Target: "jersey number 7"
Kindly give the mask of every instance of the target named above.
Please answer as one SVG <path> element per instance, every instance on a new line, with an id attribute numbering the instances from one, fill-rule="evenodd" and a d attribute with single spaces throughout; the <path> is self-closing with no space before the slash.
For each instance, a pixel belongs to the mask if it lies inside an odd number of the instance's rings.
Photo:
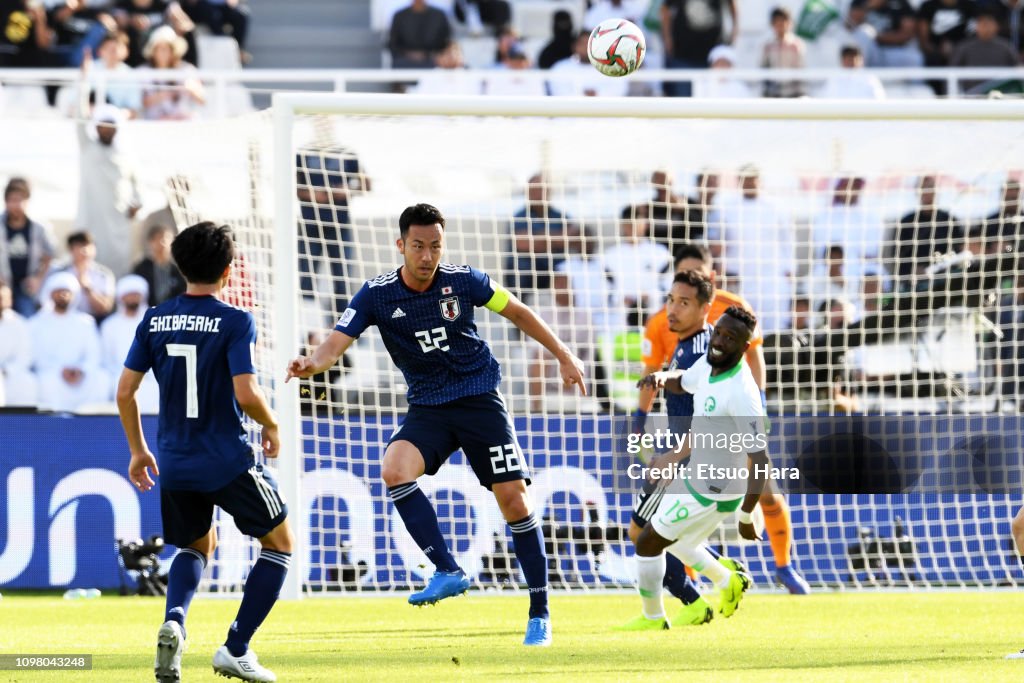
<path id="1" fill-rule="evenodd" d="M 199 415 L 197 373 L 197 346 L 192 344 L 185 344 L 167 343 L 166 348 L 168 356 L 184 358 L 186 374 L 186 418 L 198 419 Z"/>

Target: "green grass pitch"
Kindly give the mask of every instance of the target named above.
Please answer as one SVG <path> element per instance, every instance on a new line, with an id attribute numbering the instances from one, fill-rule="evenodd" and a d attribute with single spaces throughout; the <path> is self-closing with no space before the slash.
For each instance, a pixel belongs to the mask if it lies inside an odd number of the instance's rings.
<path id="1" fill-rule="evenodd" d="M 639 599 L 629 595 L 558 595 L 553 597 L 554 646 L 546 649 L 527 649 L 520 646 L 526 619 L 526 597 L 495 597 L 473 594 L 421 609 L 409 607 L 402 598 L 331 598 L 279 603 L 252 643 L 263 663 L 276 672 L 280 681 L 412 681 L 422 683 L 463 679 L 598 681 L 631 680 L 813 681 L 1024 680 L 1024 661 L 1003 661 L 1004 655 L 1024 646 L 1024 594 L 1016 592 L 823 593 L 806 597 L 749 593 L 735 617 L 666 632 L 620 633 L 609 629 L 639 613 Z M 155 635 L 162 618 L 162 600 L 150 598 L 108 598 L 68 601 L 59 598 L 6 596 L 0 601 L 0 653 L 93 653 L 94 669 L 89 672 L 0 672 L 0 681 L 73 683 L 91 681 L 109 683 L 151 681 Z M 216 681 L 209 663 L 237 608 L 237 601 L 198 597 L 192 605 L 183 681 Z"/>

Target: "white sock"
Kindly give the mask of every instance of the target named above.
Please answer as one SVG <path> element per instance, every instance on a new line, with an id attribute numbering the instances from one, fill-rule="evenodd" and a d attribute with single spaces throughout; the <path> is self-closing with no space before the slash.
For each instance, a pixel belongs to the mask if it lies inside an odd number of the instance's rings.
<path id="1" fill-rule="evenodd" d="M 687 565 L 710 579 L 718 589 L 726 588 L 731 578 L 731 571 L 715 559 L 703 544 L 695 548 L 691 548 L 675 544 L 673 553 Z"/>
<path id="2" fill-rule="evenodd" d="M 646 557 L 636 556 L 638 572 L 638 590 L 642 599 L 644 617 L 650 619 L 664 618 L 665 614 L 664 610 L 662 585 L 666 569 L 665 555 L 661 553 L 655 557 Z"/>

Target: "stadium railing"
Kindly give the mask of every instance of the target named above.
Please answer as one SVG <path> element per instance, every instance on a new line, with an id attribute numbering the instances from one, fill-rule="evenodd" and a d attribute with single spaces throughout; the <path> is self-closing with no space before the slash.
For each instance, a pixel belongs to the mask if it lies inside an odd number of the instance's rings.
<path id="1" fill-rule="evenodd" d="M 380 88 L 388 91 L 395 82 L 412 84 L 437 71 L 364 69 L 345 70 L 275 69 L 247 69 L 243 70 L 199 70 L 199 77 L 209 90 L 208 105 L 204 113 L 215 118 L 240 113 L 231 98 L 231 89 L 242 85 L 250 95 L 291 90 L 345 92 L 354 89 Z M 943 81 L 950 98 L 963 97 L 962 84 L 981 81 L 992 84 L 1005 93 L 1019 93 L 1024 87 L 1024 68 L 893 68 L 858 70 L 858 73 L 876 76 L 886 88 L 889 97 L 935 97 L 926 82 Z M 734 69 L 724 72 L 717 70 L 687 70 L 643 69 L 628 79 L 641 92 L 645 86 L 655 88 L 662 82 L 689 82 L 698 87 L 723 77 L 756 85 L 765 81 L 798 80 L 808 84 L 812 96 L 830 78 L 851 73 L 843 69 Z M 73 69 L 0 69 L 0 84 L 7 86 L 76 86 L 80 81 L 80 73 Z M 528 70 L 514 74 L 524 82 L 546 82 L 589 83 L 599 75 L 582 72 L 566 74 L 540 70 Z M 107 83 L 145 83 L 154 79 L 151 71 L 137 70 L 114 74 L 94 74 L 91 78 L 98 97 L 102 99 Z M 455 79 L 470 83 L 479 82 L 509 73 L 483 69 L 454 72 Z M 166 71 L 160 73 L 162 83 L 193 76 L 189 72 Z"/>

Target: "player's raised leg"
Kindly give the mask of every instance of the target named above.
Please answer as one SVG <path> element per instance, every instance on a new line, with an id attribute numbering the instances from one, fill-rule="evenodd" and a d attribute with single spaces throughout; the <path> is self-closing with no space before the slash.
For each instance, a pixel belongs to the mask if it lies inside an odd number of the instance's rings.
<path id="1" fill-rule="evenodd" d="M 407 438 L 423 442 L 440 431 L 436 425 L 426 426 L 428 416 L 418 414 L 412 406 L 405 422 L 399 432 L 386 449 L 382 464 L 382 476 L 390 497 L 409 534 L 436 568 L 425 589 L 410 596 L 409 603 L 417 606 L 433 604 L 443 599 L 464 593 L 470 587 L 470 581 L 456 562 L 441 532 L 434 508 L 416 481 L 426 470 L 425 459 L 419 447 Z M 433 459 L 434 449 L 425 443 L 423 447 Z M 432 467 L 433 473 L 438 467 Z"/>
<path id="2" fill-rule="evenodd" d="M 512 532 L 514 551 L 527 583 L 530 598 L 529 617 L 524 645 L 533 646 L 549 646 L 552 641 L 550 618 L 548 603 L 548 569 L 541 524 L 533 512 L 524 479 L 495 483 L 492 487 L 496 500 Z"/>

